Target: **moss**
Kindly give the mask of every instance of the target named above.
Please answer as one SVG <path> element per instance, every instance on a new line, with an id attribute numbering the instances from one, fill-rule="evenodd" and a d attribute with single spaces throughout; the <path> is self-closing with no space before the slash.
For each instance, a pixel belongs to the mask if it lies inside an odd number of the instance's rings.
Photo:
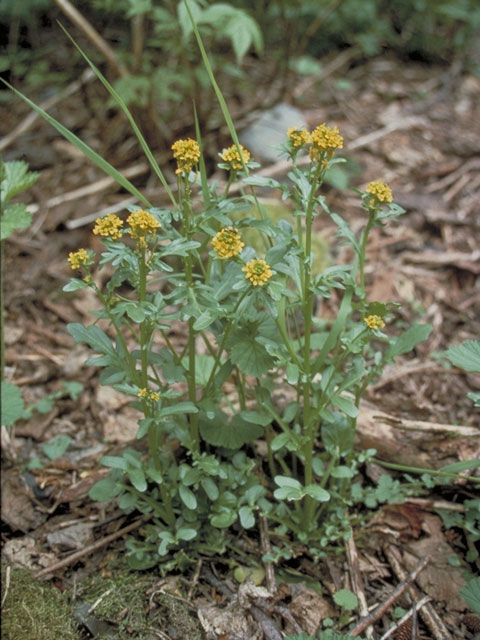
<path id="1" fill-rule="evenodd" d="M 118 570 L 110 578 L 94 577 L 84 583 L 77 591 L 79 599 L 92 604 L 101 597 L 101 601 L 95 609 L 93 615 L 107 622 L 117 625 L 118 633 L 114 636 L 119 640 L 151 640 L 153 628 L 168 634 L 171 639 L 201 640 L 202 636 L 201 628 L 196 616 L 191 610 L 188 604 L 168 593 L 158 593 L 158 576 L 150 574 L 143 574 L 126 570 Z M 150 607 L 150 594 L 157 590 Z"/>
<path id="2" fill-rule="evenodd" d="M 2 640 L 67 640 L 78 640 L 82 637 L 72 616 L 67 594 L 61 592 L 51 584 L 35 580 L 29 571 L 11 567 L 10 572 L 10 582 L 2 613 Z M 2 600 L 7 587 L 6 576 L 6 566 L 2 565 Z"/>

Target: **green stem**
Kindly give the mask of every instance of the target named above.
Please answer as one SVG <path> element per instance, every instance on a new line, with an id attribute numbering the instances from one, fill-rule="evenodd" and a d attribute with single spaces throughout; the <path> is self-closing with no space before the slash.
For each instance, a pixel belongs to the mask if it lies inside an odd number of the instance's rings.
<path id="1" fill-rule="evenodd" d="M 150 330 L 150 321 L 144 320 L 140 325 L 140 339 L 141 361 L 141 388 L 147 388 L 148 382 L 148 348 L 150 340 L 151 331 Z M 145 247 L 140 247 L 138 258 L 139 272 L 139 281 L 138 292 L 140 304 L 146 301 L 147 275 L 147 267 L 145 257 Z"/>
<path id="2" fill-rule="evenodd" d="M 363 233 L 361 242 L 360 247 L 360 252 L 358 257 L 359 263 L 358 267 L 359 273 L 359 282 L 360 286 L 363 296 L 365 296 L 365 276 L 364 271 L 366 255 L 366 246 L 368 238 L 370 231 L 374 224 L 376 211 L 369 210 L 369 218 L 365 229 Z"/>

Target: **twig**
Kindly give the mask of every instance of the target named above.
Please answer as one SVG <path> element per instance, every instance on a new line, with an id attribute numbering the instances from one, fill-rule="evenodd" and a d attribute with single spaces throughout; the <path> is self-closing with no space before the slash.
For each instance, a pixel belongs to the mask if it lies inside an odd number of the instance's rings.
<path id="1" fill-rule="evenodd" d="M 112 589 L 110 589 L 105 592 L 95 601 L 93 605 L 91 605 L 87 612 L 87 615 L 91 614 L 98 606 L 106 596 L 108 596 L 112 591 Z"/>
<path id="2" fill-rule="evenodd" d="M 196 566 L 192 581 L 187 594 L 187 600 L 190 601 L 192 597 L 194 590 L 197 586 L 203 561 L 202 558 L 199 558 L 196 564 Z"/>
<path id="3" fill-rule="evenodd" d="M 364 590 L 363 582 L 360 570 L 358 555 L 354 539 L 352 534 L 346 545 L 346 550 L 349 569 L 353 590 L 359 602 L 359 611 L 361 616 L 365 617 L 369 615 L 368 606 Z M 365 631 L 365 635 L 369 638 L 373 637 L 373 629 L 369 627 Z"/>
<path id="4" fill-rule="evenodd" d="M 1 603 L 1 608 L 3 608 L 5 601 L 7 597 L 10 585 L 11 571 L 11 567 L 7 565 L 6 569 L 5 582 L 5 590 Z"/>
<path id="5" fill-rule="evenodd" d="M 407 576 L 402 581 L 394 590 L 387 599 L 376 608 L 372 613 L 360 620 L 351 632 L 350 630 L 349 637 L 356 637 L 368 627 L 377 621 L 392 605 L 403 593 L 416 578 L 421 571 L 425 568 L 429 561 L 428 557 L 421 560 L 413 571 Z"/>
<path id="6" fill-rule="evenodd" d="M 422 619 L 429 628 L 435 640 L 453 640 L 449 632 L 431 604 L 427 603 L 420 612 Z M 386 544 L 383 549 L 385 555 L 398 579 L 404 580 L 406 573 L 401 565 L 398 550 L 394 547 Z M 409 586 L 410 598 L 416 601 L 420 599 L 419 590 L 412 584 Z"/>
<path id="7" fill-rule="evenodd" d="M 386 640 L 403 624 L 412 616 L 414 611 L 420 610 L 426 603 L 430 602 L 431 598 L 429 596 L 425 596 L 400 619 L 399 619 L 397 623 L 384 634 L 379 640 Z"/>
<path id="8" fill-rule="evenodd" d="M 116 539 L 140 527 L 153 517 L 151 514 L 132 523 L 120 530 L 101 539 L 79 551 L 72 554 L 66 558 L 56 563 L 37 572 L 33 577 L 37 578 L 50 573 L 67 566 L 75 562 L 79 559 L 101 548 Z"/>
<path id="9" fill-rule="evenodd" d="M 267 519 L 262 515 L 259 516 L 261 545 L 262 555 L 271 554 L 271 547 L 268 530 Z M 264 562 L 266 577 L 266 585 L 269 592 L 273 594 L 276 590 L 276 583 L 273 565 L 270 561 Z"/>
<path id="10" fill-rule="evenodd" d="M 124 77 L 130 75 L 125 66 L 119 61 L 114 51 L 110 46 L 78 10 L 67 0 L 55 0 L 56 4 L 63 12 L 84 34 L 103 55 L 107 61 L 117 74 Z"/>
<path id="11" fill-rule="evenodd" d="M 86 69 L 82 74 L 79 79 L 71 83 L 66 89 L 47 99 L 39 105 L 43 110 L 49 110 L 59 102 L 70 96 L 74 93 L 84 84 L 92 80 L 95 76 L 94 72 L 90 69 Z M 40 116 L 37 112 L 33 111 L 23 119 L 11 132 L 0 140 L 0 152 L 9 146 L 21 135 L 29 130 Z"/>

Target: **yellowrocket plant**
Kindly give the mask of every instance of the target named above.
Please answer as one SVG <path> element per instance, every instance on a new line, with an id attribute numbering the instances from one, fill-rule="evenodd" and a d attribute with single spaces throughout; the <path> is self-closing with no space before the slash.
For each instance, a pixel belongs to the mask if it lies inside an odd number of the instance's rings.
<path id="1" fill-rule="evenodd" d="M 321 189 L 327 168 L 343 159 L 335 156 L 345 143 L 338 129 L 322 123 L 313 130 L 291 129 L 286 133 L 283 151 L 292 163 L 288 184 L 249 174 L 249 168 L 257 166 L 248 150 L 236 144 L 221 152 L 219 166 L 227 172 L 227 188 L 220 194 L 203 173 L 200 142 L 191 138 L 172 144 L 178 185 L 175 208 L 133 207 L 122 217 L 112 214 L 97 220 L 92 232 L 102 238 L 105 248 L 99 259 L 82 247 L 67 257 L 71 267 L 84 275 L 65 286 L 67 292 L 91 286 L 104 304 L 96 325 L 70 324 L 68 329 L 77 342 L 86 342 L 100 354 L 89 363 L 103 368 L 99 381 L 132 396 L 132 405 L 143 413 L 137 436 L 149 443 L 146 457 L 129 448 L 120 456 L 105 456 L 102 463 L 111 468 L 110 475 L 92 488 L 91 497 L 102 500 L 115 496 L 124 511 L 136 510 L 152 516 L 141 537 L 127 542 L 131 565 L 142 568 L 160 562 L 164 568 L 194 560 L 196 554 L 222 552 L 231 542 L 231 527 L 253 528 L 260 513 L 285 540 L 305 542 L 316 557 L 348 536 L 357 518 L 356 505 L 367 500 L 369 489 L 354 481 L 359 466 L 374 455 L 374 451 L 354 452 L 353 441 L 360 400 L 368 384 L 378 376 L 384 365 L 428 335 L 429 327 L 412 327 L 401 337 L 391 337 L 387 318 L 393 318 L 394 305 L 366 299 L 365 254 L 369 230 L 402 213 L 386 183 L 372 181 L 359 196 L 365 211 L 365 225 L 358 238 L 343 218 L 329 210 Z M 319 274 L 313 268 L 312 238 L 315 219 L 328 215 L 338 226 L 338 236 L 352 245 L 356 257 L 350 265 L 331 265 Z M 295 206 L 296 228 L 286 220 L 271 222 L 256 199 L 259 215 L 232 219 L 258 185 L 276 189 Z M 341 300 L 337 317 L 330 323 L 315 314 L 316 300 L 329 298 L 334 288 Z M 265 251 L 259 256 L 242 238 L 248 228 L 263 236 Z M 112 276 L 100 291 L 92 275 L 97 266 L 111 263 Z M 185 341 L 176 342 L 169 331 L 173 321 L 184 325 Z M 240 179 L 240 196 L 229 197 L 229 185 Z M 274 391 L 280 388 L 289 400 L 286 404 L 276 403 Z M 305 153 L 311 162 L 301 169 L 296 160 Z M 117 337 L 112 341 L 105 332 L 108 325 Z"/>
<path id="2" fill-rule="evenodd" d="M 311 131 L 295 128 L 286 132 L 283 152 L 292 164 L 286 181 L 251 174 L 259 165 L 239 142 L 227 105 L 217 84 L 195 22 L 185 1 L 198 46 L 232 139 L 232 145 L 219 153 L 219 168 L 226 172 L 226 186 L 221 190 L 207 175 L 198 123 L 195 138 L 180 139 L 171 146 L 177 190 L 171 188 L 134 119 L 120 96 L 82 51 L 77 48 L 128 119 L 153 172 L 162 184 L 170 206 L 155 207 L 132 183 L 78 137 L 19 92 L 11 89 L 139 202 L 120 215 L 110 214 L 97 220 L 92 230 L 105 247 L 99 256 L 82 246 L 68 255 L 68 262 L 76 274 L 64 288 L 67 293 L 90 287 L 103 303 L 93 324 L 72 323 L 66 327 L 77 343 L 87 343 L 95 354 L 86 364 L 100 368 L 99 381 L 131 397 L 131 405 L 140 411 L 137 436 L 145 445 L 101 458 L 110 473 L 90 490 L 91 497 L 100 501 L 115 499 L 122 510 L 149 515 L 139 534 L 126 542 L 129 564 L 140 569 L 158 565 L 162 570 L 181 569 L 201 556 L 223 553 L 232 544 L 239 531 L 255 528 L 259 515 L 265 518 L 275 539 L 269 561 L 290 556 L 293 543 L 300 542 L 317 558 L 343 544 L 362 517 L 362 508 L 390 499 L 393 489 L 363 487 L 357 468 L 376 454 L 373 450 L 355 451 L 354 436 L 361 397 L 386 364 L 427 337 L 432 327 L 414 324 L 401 334 L 394 326 L 395 304 L 367 299 L 366 250 L 370 231 L 404 213 L 394 202 L 390 187 L 377 179 L 357 193 L 366 220 L 357 234 L 343 217 L 329 209 L 322 187 L 329 167 L 344 161 L 338 154 L 345 144 L 339 128 L 322 122 Z M 326 217 L 338 227 L 338 239 L 353 248 L 353 262 L 315 269 L 312 238 Z M 255 193 L 258 187 L 276 191 L 294 210 L 294 222 L 270 219 Z M 315 311 L 331 297 L 339 302 L 335 318 L 327 320 Z M 246 242 L 247 233 L 260 235 L 260 253 Z M 97 285 L 96 270 L 108 265 L 108 274 Z"/>

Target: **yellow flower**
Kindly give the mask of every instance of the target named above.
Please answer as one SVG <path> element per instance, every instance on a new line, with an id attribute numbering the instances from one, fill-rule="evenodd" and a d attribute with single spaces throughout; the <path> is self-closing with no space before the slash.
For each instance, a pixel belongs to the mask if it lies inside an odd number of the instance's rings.
<path id="1" fill-rule="evenodd" d="M 311 146 L 309 154 L 312 161 L 316 161 L 321 153 L 328 152 L 330 156 L 335 150 L 343 148 L 343 137 L 341 136 L 337 127 L 330 128 L 324 123 L 315 128 L 310 135 L 310 140 Z"/>
<path id="2" fill-rule="evenodd" d="M 223 152 L 219 155 L 224 162 L 229 164 L 231 170 L 238 171 L 242 169 L 243 167 L 240 155 L 236 146 L 237 145 L 233 145 L 228 148 L 223 150 Z M 241 145 L 239 145 L 240 150 L 245 164 L 249 162 L 251 158 L 250 152 Z"/>
<path id="3" fill-rule="evenodd" d="M 155 236 L 157 229 L 161 227 L 161 225 L 154 216 L 141 209 L 131 213 L 127 219 L 127 223 L 130 227 L 129 231 L 129 235 L 137 240 L 141 246 L 146 246 L 145 236 L 149 234 Z"/>
<path id="4" fill-rule="evenodd" d="M 393 202 L 393 195 L 390 187 L 381 181 L 373 181 L 368 184 L 365 191 L 373 196 L 370 199 L 370 205 L 373 206 L 379 203 L 389 203 Z"/>
<path id="5" fill-rule="evenodd" d="M 176 175 L 188 175 L 194 166 L 199 162 L 201 153 L 198 142 L 193 139 L 189 138 L 187 139 L 181 139 L 175 142 L 171 147 L 174 157 L 177 161 Z"/>
<path id="6" fill-rule="evenodd" d="M 233 227 L 228 227 L 220 230 L 212 240 L 212 245 L 219 258 L 224 259 L 235 257 L 241 252 L 245 245 L 241 238 L 237 229 Z"/>
<path id="7" fill-rule="evenodd" d="M 109 214 L 102 218 L 98 218 L 95 222 L 95 226 L 93 230 L 93 234 L 109 237 L 113 239 L 117 239 L 121 238 L 122 234 L 120 230 L 123 225 L 123 221 L 119 217 L 114 214 Z"/>
<path id="8" fill-rule="evenodd" d="M 78 269 L 86 265 L 90 262 L 90 257 L 88 253 L 85 249 L 81 248 L 75 252 L 70 252 L 68 257 L 68 261 L 72 269 Z"/>
<path id="9" fill-rule="evenodd" d="M 369 315 L 364 318 L 364 321 L 369 328 L 372 329 L 380 329 L 385 327 L 386 325 L 381 316 L 377 315 Z"/>
<path id="10" fill-rule="evenodd" d="M 141 398 L 142 399 L 147 399 L 153 402 L 157 402 L 160 398 L 160 394 L 157 392 L 152 391 L 147 389 L 148 388 L 142 388 L 137 392 L 137 397 Z"/>
<path id="11" fill-rule="evenodd" d="M 310 136 L 309 132 L 305 129 L 300 129 L 296 127 L 291 127 L 287 130 L 287 134 L 290 140 L 291 144 L 294 149 L 298 149 L 310 141 Z"/>
<path id="12" fill-rule="evenodd" d="M 273 275 L 271 268 L 264 259 L 253 259 L 247 263 L 242 269 L 245 273 L 245 278 L 249 280 L 253 286 L 263 286 Z"/>

